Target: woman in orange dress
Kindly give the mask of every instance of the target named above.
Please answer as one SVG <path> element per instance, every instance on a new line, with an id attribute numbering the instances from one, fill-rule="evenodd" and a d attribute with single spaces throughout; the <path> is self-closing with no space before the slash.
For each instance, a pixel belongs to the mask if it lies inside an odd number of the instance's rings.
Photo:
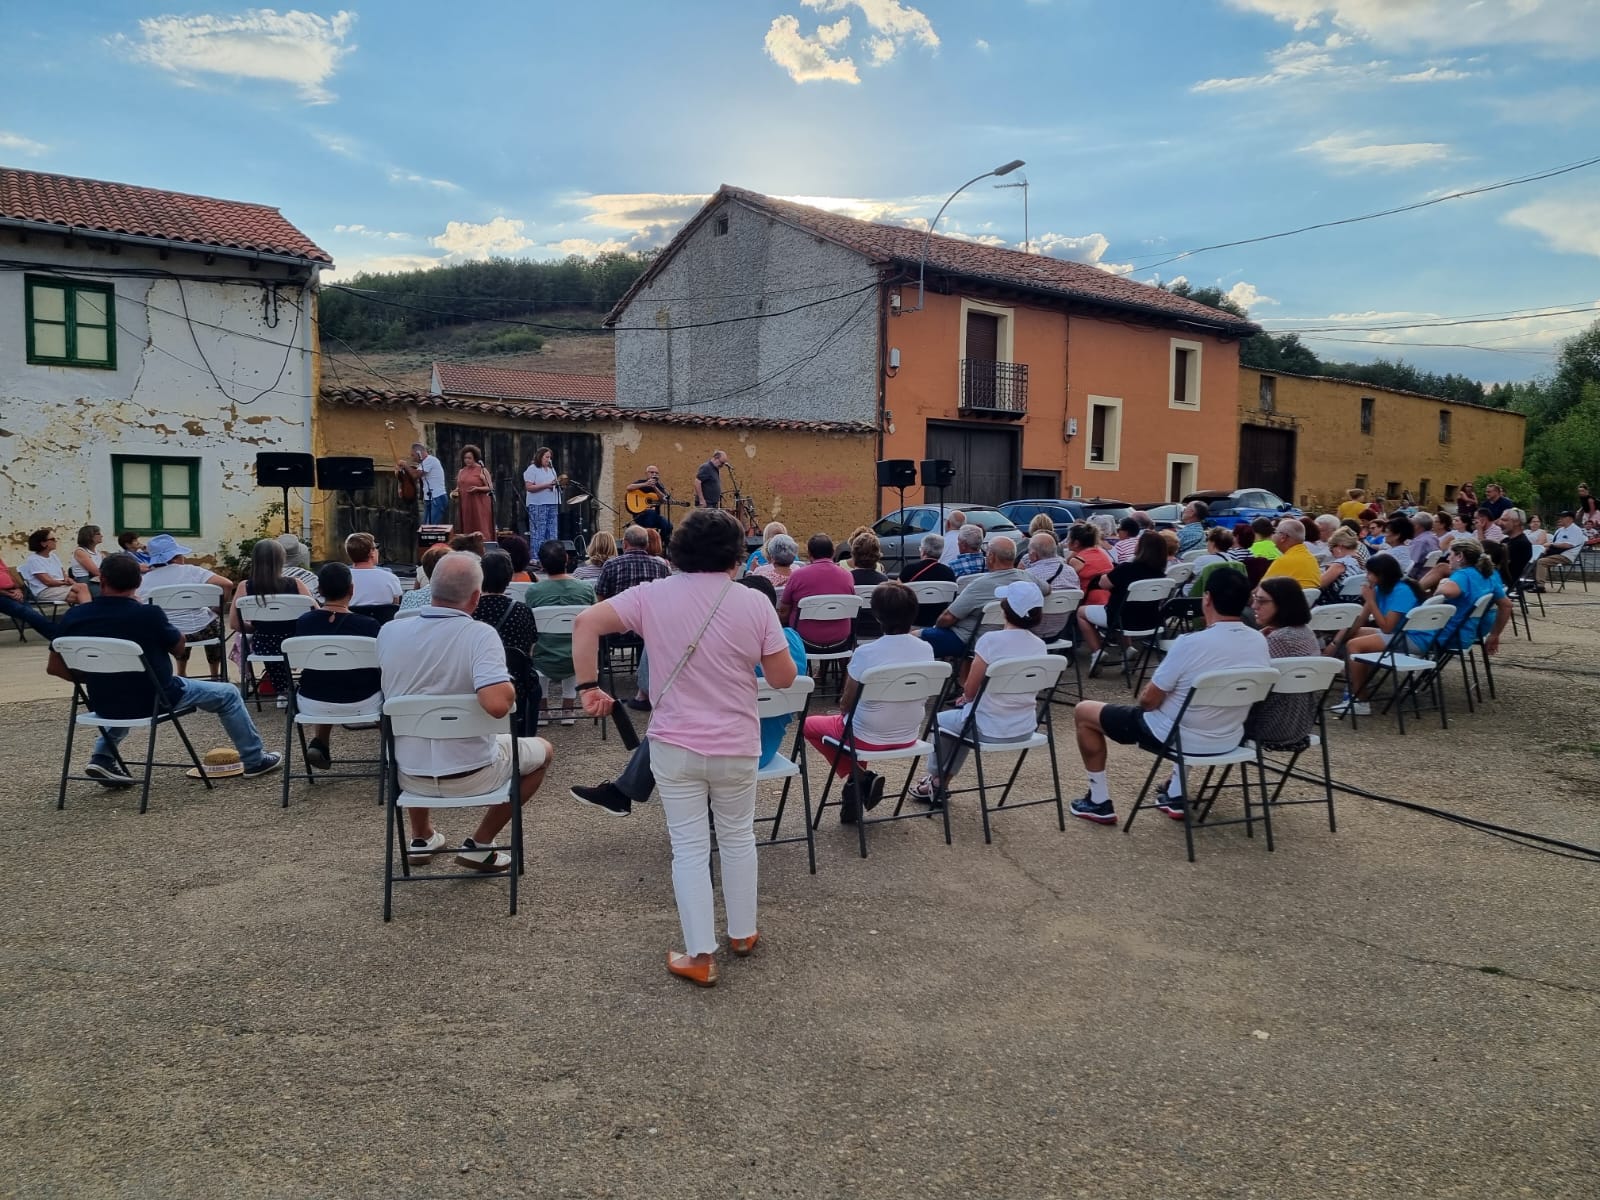
<path id="1" fill-rule="evenodd" d="M 477 533 L 492 541 L 494 534 L 493 507 L 490 476 L 481 459 L 481 452 L 476 445 L 468 445 L 463 448 L 461 456 L 462 464 L 457 476 L 456 489 L 459 497 L 460 515 L 459 531 L 468 534 Z"/>

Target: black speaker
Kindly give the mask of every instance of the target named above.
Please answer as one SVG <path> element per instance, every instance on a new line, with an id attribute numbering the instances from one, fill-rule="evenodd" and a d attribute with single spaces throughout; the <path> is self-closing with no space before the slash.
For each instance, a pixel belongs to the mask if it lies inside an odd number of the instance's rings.
<path id="1" fill-rule="evenodd" d="M 312 487 L 315 483 L 315 459 L 308 453 L 276 452 L 257 452 L 255 466 L 257 487 L 290 488 Z"/>
<path id="2" fill-rule="evenodd" d="M 926 459 L 921 461 L 920 466 L 921 483 L 925 487 L 943 488 L 952 485 L 956 478 L 956 466 L 951 460 Z"/>
<path id="3" fill-rule="evenodd" d="M 316 459 L 317 486 L 323 490 L 352 491 L 370 489 L 374 483 L 374 460 L 370 457 L 330 456 Z"/>
<path id="4" fill-rule="evenodd" d="M 878 486 L 882 488 L 901 488 L 914 486 L 916 481 L 916 466 L 913 460 L 881 460 L 876 463 L 877 479 Z"/>

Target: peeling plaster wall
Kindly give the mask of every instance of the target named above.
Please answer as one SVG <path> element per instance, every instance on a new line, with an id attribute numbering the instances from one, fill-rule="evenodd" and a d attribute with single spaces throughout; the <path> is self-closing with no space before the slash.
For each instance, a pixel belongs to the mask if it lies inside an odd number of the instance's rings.
<path id="1" fill-rule="evenodd" d="M 282 494 L 255 489 L 254 462 L 258 450 L 309 451 L 313 328 L 310 291 L 276 264 L 251 273 L 243 260 L 220 257 L 208 267 L 202 255 L 176 252 L 163 261 L 155 250 L 124 246 L 117 255 L 57 237 L 0 232 L 0 257 L 86 271 L 149 269 L 192 275 L 247 276 L 258 282 L 236 283 L 94 275 L 87 278 L 115 285 L 116 367 L 109 370 L 35 365 L 27 363 L 23 271 L 0 272 L 0 543 L 14 554 L 34 527 L 49 526 L 60 530 L 62 558 L 69 556 L 77 526 L 90 522 L 103 528 L 107 549 L 115 549 L 115 516 L 111 458 L 115 453 L 200 461 L 200 532 L 182 538 L 201 555 L 214 555 L 221 545 L 253 534 L 262 512 Z M 264 285 L 279 284 L 275 327 L 271 303 L 263 304 Z M 290 496 L 296 530 L 304 497 Z"/>

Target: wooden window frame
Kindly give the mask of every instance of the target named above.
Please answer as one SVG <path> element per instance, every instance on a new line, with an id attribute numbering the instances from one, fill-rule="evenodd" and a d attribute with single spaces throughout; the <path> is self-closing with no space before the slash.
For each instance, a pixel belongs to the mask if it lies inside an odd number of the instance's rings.
<path id="1" fill-rule="evenodd" d="M 115 312 L 115 291 L 113 285 L 35 275 L 24 275 L 24 313 L 27 363 L 35 365 L 62 366 L 101 370 L 115 370 L 117 331 Z M 37 353 L 35 332 L 34 287 L 47 287 L 62 291 L 64 295 L 64 330 L 65 356 L 50 356 Z M 81 293 L 93 293 L 104 298 L 106 317 L 105 325 L 107 356 L 104 360 L 85 360 L 77 357 L 77 296 Z"/>
<path id="2" fill-rule="evenodd" d="M 133 532 L 144 536 L 167 533 L 179 536 L 196 537 L 200 535 L 200 459 L 191 457 L 134 455 L 112 455 L 111 460 L 114 518 L 114 528 L 119 532 Z M 164 498 L 159 494 L 130 493 L 125 490 L 123 480 L 123 467 L 134 464 L 148 464 L 153 474 L 168 465 L 182 465 L 188 468 L 190 480 L 187 523 L 181 526 L 168 520 Z M 128 524 L 124 516 L 125 497 L 149 498 L 151 505 L 152 527 Z"/>
<path id="3" fill-rule="evenodd" d="M 1202 399 L 1201 392 L 1203 376 L 1203 342 L 1174 338 L 1169 342 L 1169 390 L 1168 394 L 1169 408 L 1180 411 L 1195 412 L 1201 409 Z M 1185 393 L 1189 398 L 1180 403 L 1176 398 L 1176 391 L 1179 351 L 1188 351 L 1191 355 L 1185 381 L 1186 385 Z"/>
<path id="4" fill-rule="evenodd" d="M 1120 471 L 1120 453 L 1123 430 L 1124 402 L 1121 398 L 1091 395 L 1087 397 L 1085 425 L 1085 469 L 1099 471 Z M 1112 444 L 1107 447 L 1108 457 L 1099 462 L 1093 459 L 1093 430 L 1094 410 L 1097 406 L 1115 409 L 1115 437 Z"/>
<path id="5" fill-rule="evenodd" d="M 999 317 L 999 327 L 997 331 L 997 363 L 1014 363 L 1015 308 L 991 304 L 962 297 L 960 305 L 959 328 L 958 362 L 967 359 L 967 317 L 969 312 L 978 312 Z"/>
<path id="6" fill-rule="evenodd" d="M 1373 436 L 1376 422 L 1376 402 L 1375 397 L 1361 397 L 1358 418 L 1360 434 L 1364 436 Z"/>
<path id="7" fill-rule="evenodd" d="M 1453 424 L 1451 411 L 1447 409 L 1439 409 L 1438 440 L 1439 444 L 1444 445 L 1450 444 L 1453 433 Z"/>
<path id="8" fill-rule="evenodd" d="M 1199 468 L 1200 460 L 1198 455 L 1167 453 L 1166 458 L 1165 472 L 1166 476 L 1165 487 L 1170 488 L 1172 475 L 1172 468 L 1176 465 L 1183 464 L 1193 467 L 1193 487 L 1187 491 L 1199 491 Z M 1167 503 L 1181 503 L 1183 499 L 1183 493 L 1178 495 L 1168 495 Z"/>

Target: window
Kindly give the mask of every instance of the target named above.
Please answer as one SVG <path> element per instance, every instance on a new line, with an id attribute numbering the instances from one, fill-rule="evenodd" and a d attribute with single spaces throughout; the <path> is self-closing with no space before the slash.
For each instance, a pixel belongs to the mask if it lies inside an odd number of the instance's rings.
<path id="1" fill-rule="evenodd" d="M 724 213 L 717 216 L 714 221 L 714 235 L 719 237 L 724 236 L 729 232 L 730 224 L 730 219 L 728 215 Z"/>
<path id="2" fill-rule="evenodd" d="M 1373 397 L 1362 397 L 1360 401 L 1360 433 L 1369 435 L 1373 432 L 1375 401 Z"/>
<path id="3" fill-rule="evenodd" d="M 1386 486 L 1386 500 L 1399 500 L 1401 496 L 1401 485 L 1399 481 L 1389 481 Z"/>
<path id="4" fill-rule="evenodd" d="M 1368 487 L 1368 476 L 1364 474 L 1357 474 L 1355 478 L 1354 486 L 1358 489 L 1365 491 Z"/>
<path id="5" fill-rule="evenodd" d="M 1446 484 L 1444 492 L 1444 501 L 1447 503 L 1454 502 L 1457 492 L 1457 485 L 1451 484 Z"/>
<path id="6" fill-rule="evenodd" d="M 1197 490 L 1198 456 L 1182 454 L 1167 454 L 1166 458 L 1167 476 L 1168 482 L 1166 499 L 1170 502 L 1177 502 Z"/>
<path id="7" fill-rule="evenodd" d="M 1427 505 L 1430 487 L 1430 480 L 1426 478 L 1420 479 L 1417 501 L 1418 505 Z"/>
<path id="8" fill-rule="evenodd" d="M 60 281 L 28 275 L 25 279 L 26 354 L 28 363 L 115 369 L 115 346 L 114 294 L 111 285 Z"/>
<path id="9" fill-rule="evenodd" d="M 1169 407 L 1194 410 L 1199 408 L 1201 400 L 1201 343 L 1172 339 L 1169 381 Z"/>
<path id="10" fill-rule="evenodd" d="M 1263 375 L 1260 379 L 1259 388 L 1259 411 L 1270 414 L 1275 411 L 1275 377 Z"/>
<path id="11" fill-rule="evenodd" d="M 1119 465 L 1122 401 L 1118 398 L 1089 396 L 1088 436 L 1086 450 L 1086 468 L 1100 470 L 1117 470 Z"/>
<path id="12" fill-rule="evenodd" d="M 1448 444 L 1451 439 L 1451 414 L 1449 410 L 1441 410 L 1439 414 L 1438 435 L 1439 444 Z"/>
<path id="13" fill-rule="evenodd" d="M 176 535 L 196 536 L 200 533 L 199 512 L 199 460 L 187 458 L 144 458 L 113 456 L 111 461 L 116 529 L 146 535 L 164 532 Z"/>

